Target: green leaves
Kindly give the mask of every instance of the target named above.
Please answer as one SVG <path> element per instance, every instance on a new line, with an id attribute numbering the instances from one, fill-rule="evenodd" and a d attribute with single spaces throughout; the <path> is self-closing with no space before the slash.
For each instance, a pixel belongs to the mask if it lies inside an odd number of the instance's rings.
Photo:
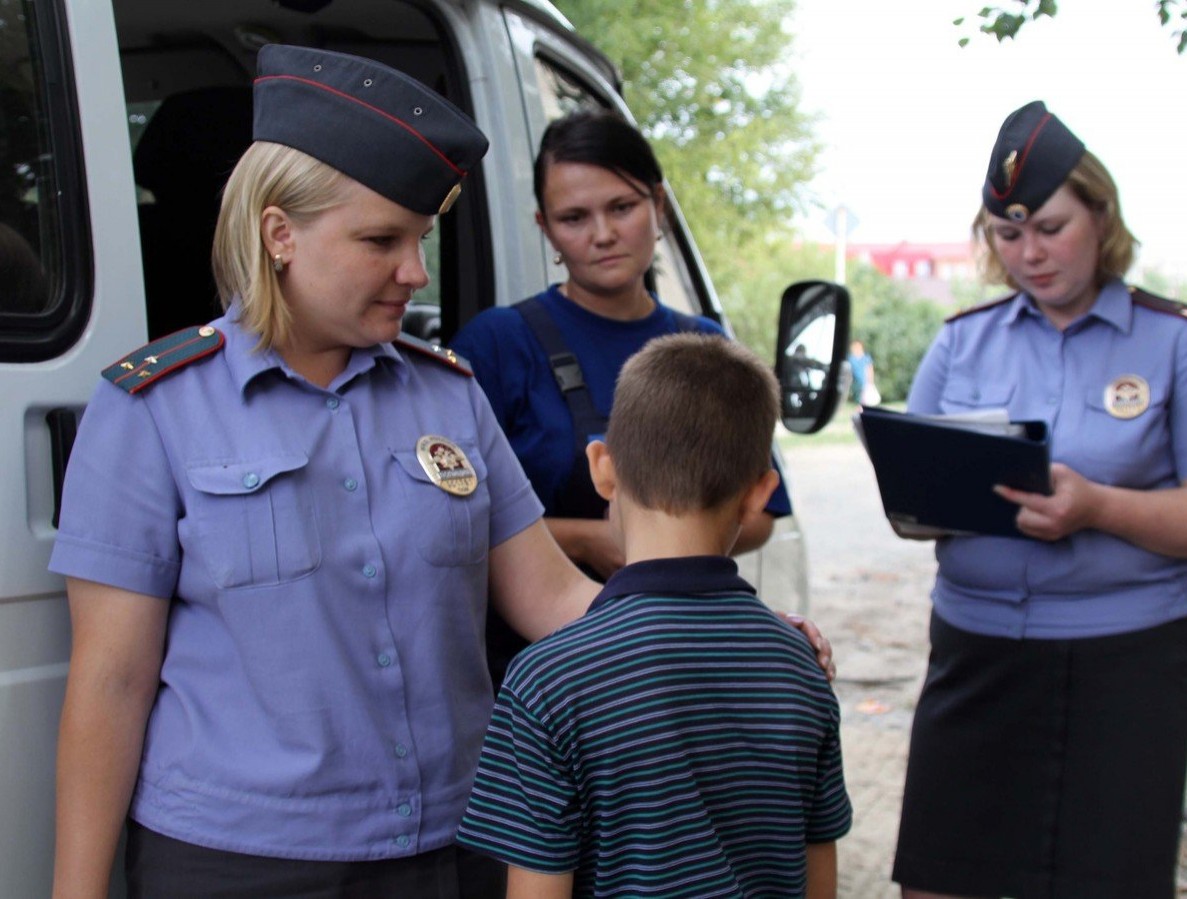
<path id="1" fill-rule="evenodd" d="M 1045 17 L 1054 18 L 1058 13 L 1057 0 L 1014 0 L 1015 6 L 1007 8 L 984 6 L 976 15 L 981 21 L 977 31 L 997 38 L 998 42 L 1015 38 L 1020 30 L 1029 22 Z M 1177 39 L 1176 50 L 1180 55 L 1187 51 L 1187 0 L 1157 0 L 1156 5 L 1159 20 L 1164 27 L 1171 26 L 1172 34 Z M 966 21 L 963 15 L 953 21 L 955 27 L 962 27 Z M 958 41 L 959 46 L 966 47 L 970 40 L 969 36 L 963 36 Z"/>

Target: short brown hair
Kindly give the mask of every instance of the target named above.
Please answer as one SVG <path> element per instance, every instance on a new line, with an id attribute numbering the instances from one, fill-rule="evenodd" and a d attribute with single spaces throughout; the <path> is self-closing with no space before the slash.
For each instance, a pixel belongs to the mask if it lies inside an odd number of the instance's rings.
<path id="1" fill-rule="evenodd" d="M 684 333 L 655 338 L 626 362 L 618 378 L 606 440 L 620 487 L 641 506 L 674 514 L 715 508 L 743 493 L 771 469 L 771 442 L 779 407 L 778 385 L 772 371 L 751 350 L 720 335 Z"/>
<path id="2" fill-rule="evenodd" d="M 224 190 L 213 243 L 212 260 L 214 276 L 224 310 L 235 297 L 239 297 L 244 328 L 260 336 L 260 348 L 269 348 L 285 340 L 291 317 L 282 296 L 279 281 L 261 235 L 262 212 L 269 206 L 277 206 L 298 222 L 307 222 L 339 203 L 348 177 L 301 151 L 279 144 L 259 141 L 250 145 L 235 167 Z"/>
<path id="3" fill-rule="evenodd" d="M 1125 224 L 1121 214 L 1119 196 L 1115 182 L 1106 168 L 1091 152 L 1085 151 L 1065 182 L 1081 202 L 1102 219 L 1103 229 L 1097 264 L 1096 279 L 1098 286 L 1111 279 L 1123 277 L 1132 264 L 1137 242 Z M 983 204 L 972 224 L 973 237 L 981 253 L 979 262 L 983 278 L 990 283 L 1004 283 L 1017 290 L 1018 286 L 1009 275 L 996 252 L 990 227 L 991 215 Z"/>

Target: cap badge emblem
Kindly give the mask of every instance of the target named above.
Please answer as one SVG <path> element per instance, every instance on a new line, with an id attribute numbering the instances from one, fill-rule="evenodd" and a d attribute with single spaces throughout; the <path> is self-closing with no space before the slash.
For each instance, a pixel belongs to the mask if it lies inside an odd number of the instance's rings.
<path id="1" fill-rule="evenodd" d="M 1148 382 L 1137 374 L 1125 374 L 1114 379 L 1106 386 L 1103 399 L 1105 408 L 1111 416 L 1124 420 L 1133 419 L 1145 412 L 1150 403 L 1150 390 Z"/>
<path id="2" fill-rule="evenodd" d="M 1024 204 L 1016 203 L 1008 206 L 1005 211 L 1007 217 L 1016 222 L 1025 222 L 1029 215 L 1029 210 Z"/>
<path id="3" fill-rule="evenodd" d="M 450 191 L 441 203 L 438 214 L 441 215 L 447 212 L 452 206 L 460 194 L 462 189 L 460 181 L 453 185 Z"/>
<path id="4" fill-rule="evenodd" d="M 476 472 L 461 448 L 446 438 L 436 435 L 425 435 L 418 440 L 416 446 L 417 459 L 432 483 L 448 493 L 458 496 L 468 496 L 476 489 L 478 481 Z"/>
<path id="5" fill-rule="evenodd" d="M 1012 150 L 1005 159 L 1002 164 L 1002 168 L 1006 183 L 1007 188 L 1012 187 L 1016 168 L 1018 154 L 1016 150 Z"/>

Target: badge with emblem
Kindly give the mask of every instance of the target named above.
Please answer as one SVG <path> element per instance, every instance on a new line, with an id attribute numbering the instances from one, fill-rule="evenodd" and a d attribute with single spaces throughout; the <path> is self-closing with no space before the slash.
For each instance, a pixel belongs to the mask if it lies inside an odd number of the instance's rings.
<path id="1" fill-rule="evenodd" d="M 446 438 L 435 435 L 421 436 L 416 445 L 416 455 L 423 469 L 434 484 L 448 493 L 459 496 L 469 496 L 476 488 L 478 480 L 475 470 L 460 447 Z"/>
<path id="2" fill-rule="evenodd" d="M 1133 374 L 1126 374 L 1113 379 L 1106 387 L 1104 393 L 1104 405 L 1109 414 L 1118 419 L 1132 419 L 1143 413 L 1150 405 L 1150 389 L 1147 381 L 1140 376 Z"/>

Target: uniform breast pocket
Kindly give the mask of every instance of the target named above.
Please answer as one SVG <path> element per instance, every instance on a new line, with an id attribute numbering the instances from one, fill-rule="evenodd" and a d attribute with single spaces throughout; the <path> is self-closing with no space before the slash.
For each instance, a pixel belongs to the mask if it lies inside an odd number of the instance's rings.
<path id="1" fill-rule="evenodd" d="M 979 409 L 1002 408 L 1007 407 L 1014 393 L 1014 385 L 989 383 L 983 383 L 966 377 L 952 377 L 945 385 L 940 401 L 942 413 L 948 414 Z"/>
<path id="2" fill-rule="evenodd" d="M 186 551 L 200 556 L 213 581 L 221 588 L 275 585 L 301 578 L 319 567 L 322 555 L 315 500 L 303 475 L 309 459 L 303 454 L 293 454 L 191 467 L 186 476 L 194 492 L 187 517 L 193 516 L 197 544 Z"/>
<path id="3" fill-rule="evenodd" d="M 1168 392 L 1164 385 L 1150 385 L 1137 401 L 1128 405 L 1123 401 L 1127 398 L 1108 397 L 1104 389 L 1086 391 L 1083 425 L 1075 448 L 1068 452 L 1067 462 L 1092 479 L 1120 486 L 1136 486 L 1149 483 L 1151 476 L 1161 476 L 1166 468 L 1173 464 L 1168 417 Z"/>
<path id="4" fill-rule="evenodd" d="M 489 548 L 490 498 L 487 483 L 487 471 L 475 445 L 462 443 L 460 447 L 473 467 L 477 480 L 475 491 L 465 496 L 454 495 L 437 486 L 423 468 L 414 451 L 393 451 L 393 464 L 397 467 L 396 478 L 403 490 L 404 506 L 419 554 L 429 564 L 440 567 L 453 567 L 478 563 L 486 558 Z"/>

